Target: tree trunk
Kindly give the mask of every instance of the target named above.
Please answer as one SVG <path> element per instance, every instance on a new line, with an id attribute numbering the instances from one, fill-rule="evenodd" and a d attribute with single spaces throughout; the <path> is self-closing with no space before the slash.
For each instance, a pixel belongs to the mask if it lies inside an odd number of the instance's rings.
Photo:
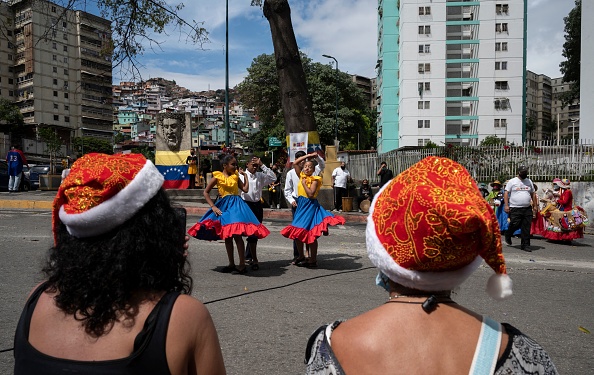
<path id="1" fill-rule="evenodd" d="M 288 0 L 264 0 L 263 12 L 270 25 L 279 82 L 281 98 L 281 103 L 284 115 L 285 129 L 286 133 L 318 131 L 312 111 L 311 99 L 308 94 L 306 80 L 292 24 Z"/>

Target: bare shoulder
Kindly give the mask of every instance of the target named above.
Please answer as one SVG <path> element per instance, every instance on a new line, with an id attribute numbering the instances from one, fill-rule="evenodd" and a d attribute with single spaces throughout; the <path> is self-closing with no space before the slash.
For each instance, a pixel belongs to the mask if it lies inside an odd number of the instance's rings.
<path id="1" fill-rule="evenodd" d="M 191 296 L 182 294 L 177 299 L 173 307 L 172 314 L 172 321 L 181 321 L 187 327 L 187 323 L 193 322 L 200 324 L 203 319 L 210 320 L 210 315 L 203 303 Z"/>

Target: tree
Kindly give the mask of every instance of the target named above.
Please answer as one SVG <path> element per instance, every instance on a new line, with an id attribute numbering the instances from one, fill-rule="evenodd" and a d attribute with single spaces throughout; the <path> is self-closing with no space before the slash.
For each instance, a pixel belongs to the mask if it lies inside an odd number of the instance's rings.
<path id="1" fill-rule="evenodd" d="M 481 146 L 492 146 L 496 145 L 505 144 L 505 140 L 494 135 L 489 135 L 484 138 L 479 144 Z"/>
<path id="2" fill-rule="evenodd" d="M 581 0 L 575 0 L 575 6 L 564 19 L 565 25 L 565 41 L 562 54 L 567 60 L 560 62 L 560 69 L 563 76 L 563 81 L 570 83 L 570 90 L 563 93 L 559 96 L 564 106 L 571 104 L 574 100 L 579 99 L 580 93 L 580 72 L 581 50 Z"/>
<path id="3" fill-rule="evenodd" d="M 89 153 L 96 153 L 113 154 L 113 145 L 107 140 L 100 139 L 92 137 L 77 137 L 72 140 L 74 149 L 81 155 Z"/>
<path id="4" fill-rule="evenodd" d="M 537 123 L 536 122 L 536 118 L 533 116 L 531 116 L 527 118 L 526 123 L 526 129 L 527 139 L 529 143 L 532 139 L 532 134 L 533 132 L 536 128 Z"/>
<path id="5" fill-rule="evenodd" d="M 251 149 L 260 150 L 267 148 L 267 140 L 270 135 L 284 140 L 285 131 L 284 112 L 279 99 L 280 88 L 275 63 L 274 56 L 263 54 L 255 58 L 248 69 L 248 76 L 237 86 L 237 90 L 245 107 L 254 108 L 262 123 L 260 132 L 251 137 Z M 375 122 L 370 109 L 356 85 L 346 73 L 339 72 L 338 77 L 339 99 L 338 122 L 338 131 L 343 149 L 356 149 L 359 145 L 365 148 L 375 144 L 375 132 L 371 127 Z M 314 120 L 318 127 L 321 142 L 325 144 L 332 144 L 334 137 L 334 131 L 336 123 L 336 106 L 335 102 L 336 75 L 335 71 L 330 65 L 314 62 L 305 55 L 301 54 L 302 64 L 306 78 L 308 90 L 308 95 L 312 100 L 312 105 Z"/>
<path id="6" fill-rule="evenodd" d="M 208 32 L 202 26 L 201 22 L 187 21 L 180 16 L 184 3 L 173 5 L 167 0 L 53 0 L 52 2 L 63 8 L 52 21 L 59 23 L 68 16 L 67 11 L 86 7 L 87 3 L 94 2 L 99 10 L 102 17 L 112 21 L 111 25 L 112 29 L 111 41 L 105 49 L 105 54 L 112 56 L 113 67 L 131 73 L 133 77 L 140 76 L 136 57 L 143 54 L 146 49 L 158 49 L 162 43 L 153 35 L 166 33 L 171 26 L 175 32 L 179 32 L 180 39 L 185 38 L 186 42 L 197 44 L 201 47 L 208 39 Z M 6 39 L 8 25 L 4 24 L 5 21 L 0 21 L 0 31 Z M 44 32 L 44 38 L 51 39 L 52 27 L 48 27 Z M 31 0 L 34 6 L 47 7 L 47 3 Z M 0 0 L 0 4 L 11 2 L 4 0 Z"/>
<path id="7" fill-rule="evenodd" d="M 292 25 L 288 0 L 252 0 L 252 5 L 262 6 L 264 15 L 267 19 L 270 25 L 280 92 L 280 99 L 283 110 L 285 133 L 316 131 L 317 127 L 312 109 L 311 100 L 308 94 L 306 78 Z"/>
<path id="8" fill-rule="evenodd" d="M 59 137 L 55 130 L 49 127 L 39 127 L 38 130 L 38 135 L 41 140 L 46 143 L 46 148 L 45 152 L 47 152 L 50 158 L 50 174 L 54 174 L 56 161 L 57 156 L 61 156 L 61 148 L 63 144 L 63 140 Z"/>
<path id="9" fill-rule="evenodd" d="M 556 122 L 551 119 L 544 119 L 543 122 L 542 131 L 544 140 L 545 139 L 550 140 L 554 139 L 555 135 L 557 132 L 557 126 Z"/>
<path id="10" fill-rule="evenodd" d="M 0 98 L 0 128 L 5 130 L 6 133 L 11 133 L 13 138 L 21 138 L 23 131 L 24 119 L 22 114 L 19 109 L 16 105 L 10 101 L 4 98 Z"/>

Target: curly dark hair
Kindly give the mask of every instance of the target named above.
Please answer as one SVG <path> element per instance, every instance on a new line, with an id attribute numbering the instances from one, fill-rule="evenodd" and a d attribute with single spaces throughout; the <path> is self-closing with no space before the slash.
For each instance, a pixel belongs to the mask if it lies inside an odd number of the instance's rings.
<path id="1" fill-rule="evenodd" d="M 130 219 L 120 226 L 105 234 L 88 238 L 76 238 L 68 233 L 64 224 L 60 226 L 56 245 L 50 249 L 48 259 L 43 271 L 47 277 L 47 290 L 56 294 L 54 300 L 59 308 L 82 322 L 87 334 L 97 338 L 108 332 L 117 318 L 123 314 L 127 318 L 135 318 L 138 304 L 151 293 L 176 291 L 190 295 L 193 283 L 190 274 L 190 266 L 184 254 L 183 246 L 185 242 L 185 223 L 175 211 L 162 188 L 156 195 L 138 212 Z"/>

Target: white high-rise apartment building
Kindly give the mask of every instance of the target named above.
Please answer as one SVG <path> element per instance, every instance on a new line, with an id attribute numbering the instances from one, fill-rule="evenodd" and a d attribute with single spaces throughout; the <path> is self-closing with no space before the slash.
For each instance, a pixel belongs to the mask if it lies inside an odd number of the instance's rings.
<path id="1" fill-rule="evenodd" d="M 526 0 L 491 0 L 473 1 L 431 0 L 379 0 L 378 77 L 378 151 L 382 153 L 405 146 L 425 145 L 430 141 L 436 144 L 474 145 L 488 136 L 496 136 L 520 144 L 525 137 L 523 122 L 525 115 L 525 24 Z"/>

